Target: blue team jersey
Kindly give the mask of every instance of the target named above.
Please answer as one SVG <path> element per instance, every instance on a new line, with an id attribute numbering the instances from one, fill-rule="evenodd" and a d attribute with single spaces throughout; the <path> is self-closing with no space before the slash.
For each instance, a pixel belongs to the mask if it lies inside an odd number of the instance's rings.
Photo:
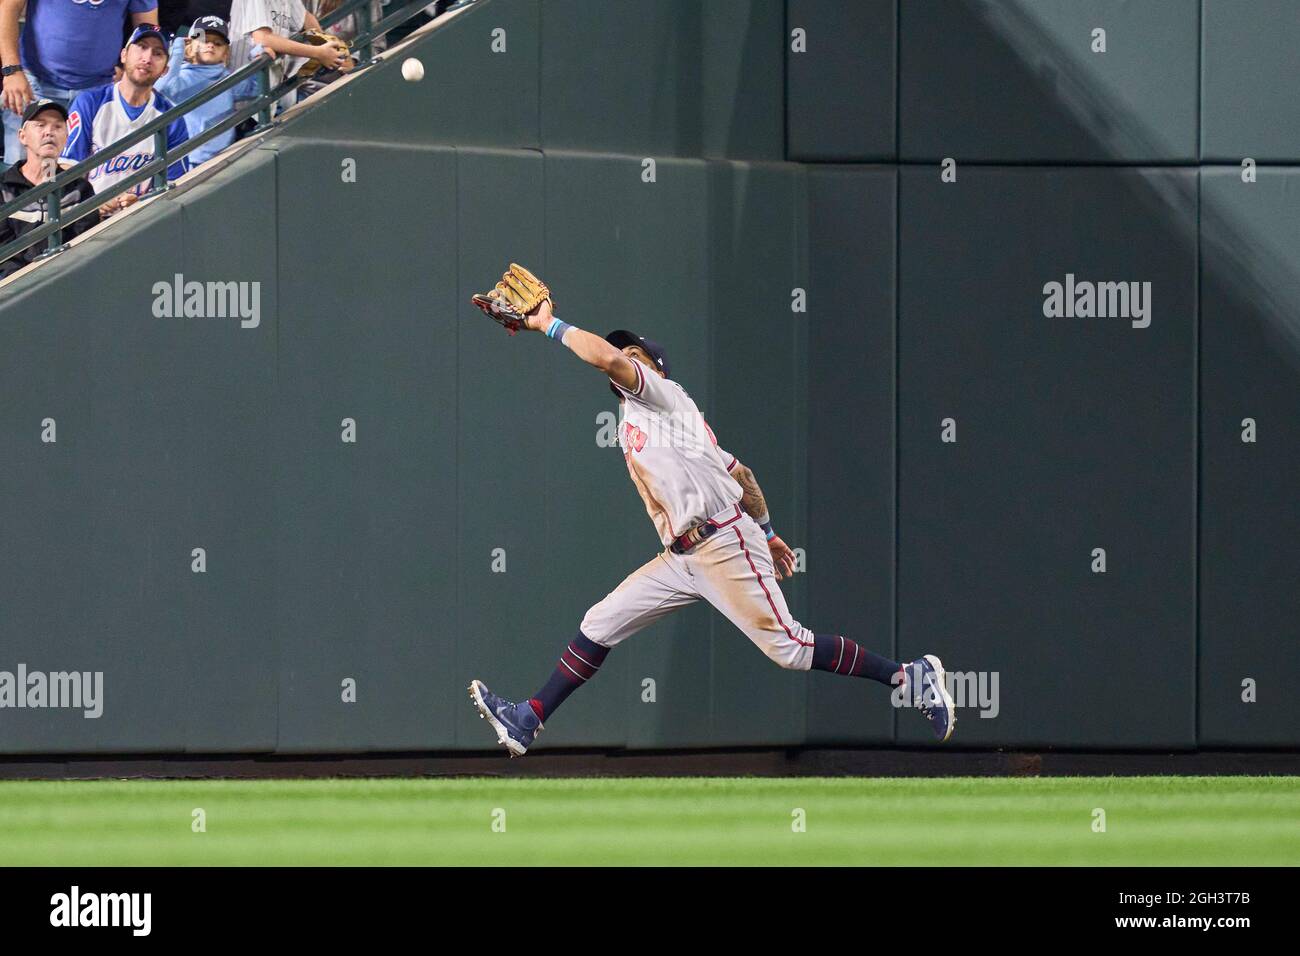
<path id="1" fill-rule="evenodd" d="M 76 162 L 86 159 L 172 108 L 173 104 L 158 92 L 151 90 L 151 98 L 133 119 L 114 84 L 110 84 L 80 93 L 73 101 L 68 120 L 68 138 L 62 155 Z M 150 133 L 116 156 L 108 157 L 88 173 L 87 178 L 97 193 L 137 171 L 154 157 L 154 137 Z M 181 119 L 171 122 L 167 129 L 168 150 L 177 147 L 188 138 L 185 122 Z M 168 179 L 176 179 L 189 170 L 188 160 L 183 158 L 168 167 Z M 134 192 L 142 194 L 150 188 L 150 181 L 146 180 L 134 187 Z"/>
<path id="2" fill-rule="evenodd" d="M 147 12 L 157 8 L 157 0 L 26 0 L 26 22 L 22 28 L 20 47 L 22 65 L 44 83 L 63 89 L 79 90 L 110 82 L 123 45 L 124 28 L 130 14 Z"/>

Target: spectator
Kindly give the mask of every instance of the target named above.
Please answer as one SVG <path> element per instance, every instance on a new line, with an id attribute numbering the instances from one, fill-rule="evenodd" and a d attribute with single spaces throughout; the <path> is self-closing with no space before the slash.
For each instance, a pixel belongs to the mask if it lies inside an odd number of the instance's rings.
<path id="1" fill-rule="evenodd" d="M 68 137 L 68 111 L 63 105 L 51 100 L 32 102 L 23 113 L 18 136 L 26 152 L 24 163 L 12 165 L 0 178 L 0 205 L 13 202 L 36 185 L 53 178 L 59 173 L 59 158 Z M 49 220 L 49 196 L 33 201 L 0 222 L 0 248 Z M 46 250 L 46 242 L 40 241 L 0 263 L 0 279 L 12 275 L 39 257 Z M 94 192 L 87 179 L 79 178 L 64 187 L 59 209 L 67 209 L 93 197 Z M 64 244 L 94 226 L 104 214 L 99 217 L 91 215 L 61 229 L 61 240 Z"/>
<path id="2" fill-rule="evenodd" d="M 162 33 L 153 24 L 136 27 L 122 53 L 124 75 L 120 81 L 80 93 L 74 101 L 68 120 L 69 135 L 62 155 L 76 161 L 84 160 L 166 112 L 173 104 L 153 88 L 167 68 L 167 49 Z M 135 172 L 154 158 L 154 136 L 148 135 L 118 154 L 107 157 L 87 176 L 96 194 Z M 150 188 L 151 182 L 146 180 L 110 201 L 110 214 L 133 203 Z M 188 137 L 184 119 L 177 119 L 169 125 L 167 139 L 169 150 L 181 145 Z M 168 166 L 167 177 L 175 180 L 190 168 L 187 159 L 183 158 Z"/>
<path id="3" fill-rule="evenodd" d="M 362 24 L 358 12 L 354 11 L 323 29 L 352 44 L 360 33 Z M 315 16 L 318 21 L 322 21 L 344 4 L 345 0 L 303 0 L 308 12 Z M 382 0 L 370 0 L 369 4 L 372 30 L 374 25 L 379 23 L 383 17 Z M 372 52 L 377 53 L 386 48 L 386 40 L 382 37 L 372 43 Z"/>
<path id="4" fill-rule="evenodd" d="M 30 103 L 38 98 L 52 100 L 68 107 L 79 92 L 111 82 L 127 19 L 135 26 L 145 23 L 157 23 L 156 0 L 26 0 L 26 21 L 20 32 L 19 19 L 25 0 L 0 0 L 0 71 L 3 75 L 3 121 L 5 129 L 4 162 L 12 164 L 22 160 L 22 148 L 17 136 L 22 116 Z"/>
<path id="5" fill-rule="evenodd" d="M 174 103 L 181 104 L 229 75 L 229 28 L 225 21 L 215 16 L 205 16 L 197 20 L 184 36 L 178 36 L 173 40 L 168 71 L 156 85 L 156 89 Z M 254 99 L 258 94 L 258 77 L 252 77 L 188 112 L 183 118 L 190 139 L 224 120 L 234 112 L 236 100 Z M 228 130 L 189 153 L 190 165 L 195 166 L 214 156 L 233 142 L 235 135 L 234 130 Z"/>
<path id="6" fill-rule="evenodd" d="M 265 50 L 275 57 L 269 71 L 269 88 L 273 88 L 295 72 L 308 59 L 315 59 L 326 69 L 340 69 L 346 65 L 346 50 L 335 43 L 314 45 L 288 39 L 291 35 L 305 29 L 321 29 L 318 19 L 306 9 L 302 0 L 233 0 L 231 16 L 232 50 L 231 67 L 237 70 Z"/>
<path id="7" fill-rule="evenodd" d="M 341 78 L 342 74 L 351 70 L 357 64 L 355 42 L 361 31 L 361 18 L 355 11 L 321 29 L 340 38 L 352 48 L 350 63 L 339 72 L 320 70 L 298 88 L 296 99 L 301 101 L 331 83 Z M 344 0 L 303 0 L 308 12 L 322 22 L 343 4 Z M 371 0 L 370 9 L 373 25 L 382 19 L 380 0 Z M 371 55 L 382 51 L 385 47 L 385 38 L 380 38 L 371 45 Z"/>

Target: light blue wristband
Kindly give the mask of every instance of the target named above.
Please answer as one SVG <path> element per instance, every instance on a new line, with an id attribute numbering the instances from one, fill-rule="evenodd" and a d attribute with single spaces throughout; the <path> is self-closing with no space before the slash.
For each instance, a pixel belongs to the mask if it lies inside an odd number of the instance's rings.
<path id="1" fill-rule="evenodd" d="M 546 331 L 547 336 L 562 342 L 565 332 L 573 326 L 557 318 L 553 318 Z"/>
<path id="2" fill-rule="evenodd" d="M 776 535 L 770 522 L 765 522 L 759 525 L 764 532 L 768 541 L 772 540 Z"/>

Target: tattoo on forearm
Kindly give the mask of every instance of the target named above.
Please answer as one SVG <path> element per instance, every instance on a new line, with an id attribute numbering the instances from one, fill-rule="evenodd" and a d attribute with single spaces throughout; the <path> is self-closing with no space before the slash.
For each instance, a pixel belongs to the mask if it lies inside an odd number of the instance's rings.
<path id="1" fill-rule="evenodd" d="M 767 515 L 767 506 L 761 489 L 758 484 L 752 471 L 746 466 L 742 465 L 733 476 L 740 485 L 743 493 L 740 506 L 752 517 L 757 518 Z"/>

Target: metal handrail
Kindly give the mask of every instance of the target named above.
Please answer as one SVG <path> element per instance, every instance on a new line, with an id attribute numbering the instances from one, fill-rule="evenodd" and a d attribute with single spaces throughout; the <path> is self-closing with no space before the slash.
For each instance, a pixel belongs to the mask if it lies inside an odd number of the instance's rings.
<path id="1" fill-rule="evenodd" d="M 47 256 L 62 249 L 61 230 L 98 210 L 100 206 L 149 178 L 154 178 L 152 190 L 160 193 L 170 188 L 166 178 L 168 168 L 187 154 L 249 118 L 264 113 L 259 130 L 271 125 L 270 108 L 280 99 L 300 86 L 308 79 L 297 75 L 287 78 L 272 90 L 266 90 L 273 58 L 265 52 L 219 82 L 184 101 L 86 159 L 60 172 L 55 178 L 36 185 L 11 202 L 0 207 L 0 221 L 48 196 L 49 221 L 0 248 L 0 263 L 46 238 L 48 242 Z M 171 123 L 256 74 L 261 76 L 263 93 L 214 126 L 168 150 L 166 137 Z M 129 176 L 67 210 L 61 209 L 63 190 L 109 158 L 117 155 L 151 134 L 155 139 L 154 158 Z M 352 46 L 357 53 L 357 72 L 371 64 L 371 44 L 427 6 L 429 0 L 413 0 L 372 26 L 370 11 L 371 0 L 348 0 L 320 22 L 323 29 L 360 10 L 361 30 Z M 299 31 L 289 39 L 301 41 L 305 34 Z"/>

